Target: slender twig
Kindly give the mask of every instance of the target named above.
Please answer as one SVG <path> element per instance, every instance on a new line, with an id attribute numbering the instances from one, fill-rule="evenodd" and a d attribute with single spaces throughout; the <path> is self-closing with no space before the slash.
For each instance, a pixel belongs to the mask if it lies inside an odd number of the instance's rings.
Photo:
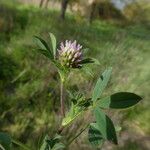
<path id="1" fill-rule="evenodd" d="M 89 124 L 87 125 L 82 129 L 81 130 L 78 134 L 69 141 L 67 145 L 69 146 L 72 142 L 82 134 L 89 126 Z"/>
<path id="2" fill-rule="evenodd" d="M 64 98 L 64 94 L 63 96 L 64 92 L 63 94 L 64 91 L 63 87 L 64 89 L 64 83 L 61 79 L 60 88 L 60 96 L 61 110 L 61 114 L 64 118 L 65 116 L 65 111 Z"/>
<path id="3" fill-rule="evenodd" d="M 13 143 L 21 147 L 26 150 L 32 150 L 27 146 L 25 145 L 20 142 L 13 139 L 12 138 L 12 143 Z"/>

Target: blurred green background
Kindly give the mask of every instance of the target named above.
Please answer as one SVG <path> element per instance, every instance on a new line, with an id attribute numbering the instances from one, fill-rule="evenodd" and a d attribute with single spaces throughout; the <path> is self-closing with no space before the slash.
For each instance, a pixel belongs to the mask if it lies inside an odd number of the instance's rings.
<path id="1" fill-rule="evenodd" d="M 122 126 L 122 130 L 119 134 L 119 146 L 114 146 L 110 143 L 105 143 L 103 150 L 150 150 L 150 105 L 149 101 L 150 93 L 150 49 L 150 0 L 117 0 L 113 1 L 107 0 L 69 0 L 66 4 L 67 8 L 65 14 L 65 6 L 62 0 L 1 0 L 0 3 L 0 131 L 8 132 L 13 138 L 17 139 L 35 149 L 45 133 L 48 133 L 51 137 L 55 132 L 59 125 L 59 78 L 55 68 L 50 63 L 46 58 L 37 53 L 34 48 L 33 35 L 39 35 L 47 39 L 49 31 L 56 35 L 58 41 L 64 41 L 65 39 L 76 40 L 84 46 L 89 48 L 86 54 L 99 60 L 100 65 L 90 65 L 90 70 L 74 71 L 71 75 L 67 89 L 76 90 L 82 90 L 88 97 L 99 74 L 103 72 L 106 67 L 113 66 L 113 72 L 111 81 L 105 91 L 104 95 L 121 91 L 127 91 L 137 93 L 143 97 L 143 101 L 136 106 L 127 110 L 119 111 L 112 111 L 108 112 L 112 117 L 116 125 Z M 70 146 L 70 150 L 93 150 L 89 143 L 85 133 Z M 76 121 L 75 125 L 66 131 L 68 140 L 83 124 L 83 119 L 85 122 L 92 118 L 88 113 L 80 119 Z M 20 150 L 14 144 L 14 150 Z M 66 99 L 68 98 L 66 93 Z"/>

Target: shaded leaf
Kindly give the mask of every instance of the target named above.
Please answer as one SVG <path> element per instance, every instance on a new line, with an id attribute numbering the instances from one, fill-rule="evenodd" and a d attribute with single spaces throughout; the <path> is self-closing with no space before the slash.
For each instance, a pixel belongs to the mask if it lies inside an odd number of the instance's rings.
<path id="1" fill-rule="evenodd" d="M 44 40 L 41 38 L 37 36 L 34 36 L 34 39 L 36 43 L 39 47 L 41 49 L 45 50 L 49 50 L 49 47 L 45 40 Z"/>
<path id="2" fill-rule="evenodd" d="M 93 58 L 86 58 L 84 59 L 79 63 L 84 64 L 93 63 L 97 65 L 100 65 L 100 63 L 97 59 Z"/>
<path id="3" fill-rule="evenodd" d="M 10 150 L 11 146 L 11 142 L 12 144 L 11 139 L 11 138 L 8 134 L 0 132 L 0 148 L 1 148 L 5 150 Z"/>
<path id="4" fill-rule="evenodd" d="M 35 36 L 34 39 L 36 43 L 39 48 L 39 50 L 42 50 L 39 52 L 44 52 L 41 54 L 45 53 L 49 53 L 48 54 L 49 57 L 47 58 L 53 59 L 53 56 L 47 43 L 45 42 L 47 41 L 45 41 L 41 38 L 37 36 Z M 46 54 L 45 56 L 47 56 Z"/>
<path id="5" fill-rule="evenodd" d="M 103 136 L 102 135 L 98 128 L 97 124 L 95 123 L 91 123 L 89 129 L 88 136 L 89 142 L 90 142 L 92 146 L 97 147 L 101 147 L 104 142 Z"/>
<path id="6" fill-rule="evenodd" d="M 101 133 L 102 134 L 103 138 L 113 142 L 114 144 L 118 144 L 117 139 L 115 128 L 112 121 L 111 120 L 108 116 L 103 113 L 105 112 L 103 112 L 97 107 L 95 108 L 94 109 L 94 114 L 96 121 L 96 122 L 98 126 L 99 130 Z"/>
<path id="7" fill-rule="evenodd" d="M 133 93 L 125 92 L 118 92 L 120 93 L 116 93 L 110 96 L 103 98 L 98 101 L 97 100 L 97 104 L 99 107 L 106 108 L 113 108 L 117 109 L 126 108 L 130 107 L 136 104 L 141 100 L 143 99 L 139 96 Z"/>
<path id="8" fill-rule="evenodd" d="M 94 63 L 94 60 L 91 58 L 87 58 L 83 59 L 80 63 L 82 64 L 93 63 Z"/>
<path id="9" fill-rule="evenodd" d="M 52 59 L 52 57 L 50 53 L 46 50 L 41 49 L 37 49 L 39 53 L 43 54 L 45 56 L 50 59 Z"/>
<path id="10" fill-rule="evenodd" d="M 22 143 L 16 140 L 12 139 L 12 143 L 16 145 L 25 150 L 30 150 L 32 149 Z"/>
<path id="11" fill-rule="evenodd" d="M 107 85 L 110 78 L 111 72 L 112 72 L 112 68 L 109 68 L 107 69 L 103 72 L 101 76 L 98 80 L 94 88 L 92 96 L 92 101 L 96 101 L 101 95 L 103 91 Z"/>
<path id="12" fill-rule="evenodd" d="M 50 139 L 48 135 L 46 135 L 44 139 L 41 147 L 40 150 L 59 150 L 64 148 L 65 147 L 63 143 L 60 142 L 61 136 L 57 134 L 56 134 L 54 138 Z"/>
<path id="13" fill-rule="evenodd" d="M 40 148 L 40 150 L 51 150 L 50 144 L 48 143 L 49 139 L 48 135 L 46 135 L 44 139 Z"/>

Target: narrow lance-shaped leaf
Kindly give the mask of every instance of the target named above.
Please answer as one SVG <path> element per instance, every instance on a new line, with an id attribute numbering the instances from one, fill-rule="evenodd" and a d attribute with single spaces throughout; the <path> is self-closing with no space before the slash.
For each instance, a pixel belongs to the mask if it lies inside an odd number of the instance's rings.
<path id="1" fill-rule="evenodd" d="M 105 113 L 101 111 L 100 108 L 96 107 L 95 109 L 94 107 L 94 114 L 96 121 L 96 122 L 98 126 L 99 130 L 101 133 L 104 139 L 109 140 L 107 141 L 111 141 L 115 144 L 118 144 L 117 139 L 115 128 L 112 121 L 111 120 L 108 116 L 104 114 Z"/>
<path id="2" fill-rule="evenodd" d="M 127 108 L 132 106 L 136 104 L 141 100 L 143 99 L 139 96 L 133 93 L 125 92 L 119 92 L 107 97 L 105 97 L 97 101 L 97 106 L 101 107 L 102 108 L 112 108 L 116 109 Z"/>
<path id="3" fill-rule="evenodd" d="M 112 68 L 107 68 L 109 69 L 106 69 L 98 80 L 93 91 L 92 97 L 92 101 L 96 101 L 101 95 L 103 91 L 107 85 L 110 78 L 111 72 L 112 72 Z"/>
<path id="4" fill-rule="evenodd" d="M 34 39 L 38 47 L 40 48 L 38 50 L 40 50 L 42 54 L 44 54 L 45 56 L 49 55 L 49 57 L 50 59 L 53 59 L 53 56 L 47 43 L 46 43 L 46 41 L 44 41 L 43 39 L 37 36 L 34 37 Z M 46 54 L 46 55 L 45 54 Z"/>
<path id="5" fill-rule="evenodd" d="M 50 59 L 52 59 L 52 57 L 50 53 L 46 50 L 41 49 L 37 49 L 39 53 L 43 54 L 44 56 Z"/>
<path id="6" fill-rule="evenodd" d="M 45 50 L 49 50 L 49 48 L 46 42 L 41 38 L 37 36 L 34 36 L 34 39 L 36 43 L 39 47 L 41 49 Z"/>
<path id="7" fill-rule="evenodd" d="M 94 63 L 94 60 L 91 58 L 87 58 L 83 59 L 80 63 L 82 64 L 93 63 Z"/>
<path id="8" fill-rule="evenodd" d="M 93 147 L 101 147 L 104 142 L 104 139 L 101 133 L 98 128 L 98 125 L 95 123 L 91 123 L 89 128 L 88 137 L 89 141 Z"/>
<path id="9" fill-rule="evenodd" d="M 79 63 L 83 64 L 87 64 L 92 63 L 96 65 L 100 65 L 100 63 L 97 59 L 93 58 L 86 58 L 84 59 Z"/>
<path id="10" fill-rule="evenodd" d="M 55 34 L 49 33 L 50 38 L 51 40 L 53 52 L 54 60 L 56 57 L 56 39 L 54 35 Z"/>

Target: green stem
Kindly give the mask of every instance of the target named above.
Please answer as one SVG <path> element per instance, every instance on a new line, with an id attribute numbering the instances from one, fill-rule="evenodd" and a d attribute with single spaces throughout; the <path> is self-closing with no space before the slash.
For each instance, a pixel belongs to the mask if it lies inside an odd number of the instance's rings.
<path id="1" fill-rule="evenodd" d="M 65 111 L 64 98 L 64 94 L 63 96 L 64 92 L 64 82 L 65 81 L 61 80 L 60 87 L 60 96 L 61 110 L 61 114 L 64 118 L 65 116 Z"/>
<path id="2" fill-rule="evenodd" d="M 89 126 L 89 124 L 85 126 L 74 138 L 69 141 L 67 145 L 69 146 L 72 142 L 82 134 Z"/>
<path id="3" fill-rule="evenodd" d="M 27 146 L 25 145 L 20 142 L 13 139 L 12 138 L 12 143 L 13 143 L 21 147 L 26 150 L 32 150 Z"/>

